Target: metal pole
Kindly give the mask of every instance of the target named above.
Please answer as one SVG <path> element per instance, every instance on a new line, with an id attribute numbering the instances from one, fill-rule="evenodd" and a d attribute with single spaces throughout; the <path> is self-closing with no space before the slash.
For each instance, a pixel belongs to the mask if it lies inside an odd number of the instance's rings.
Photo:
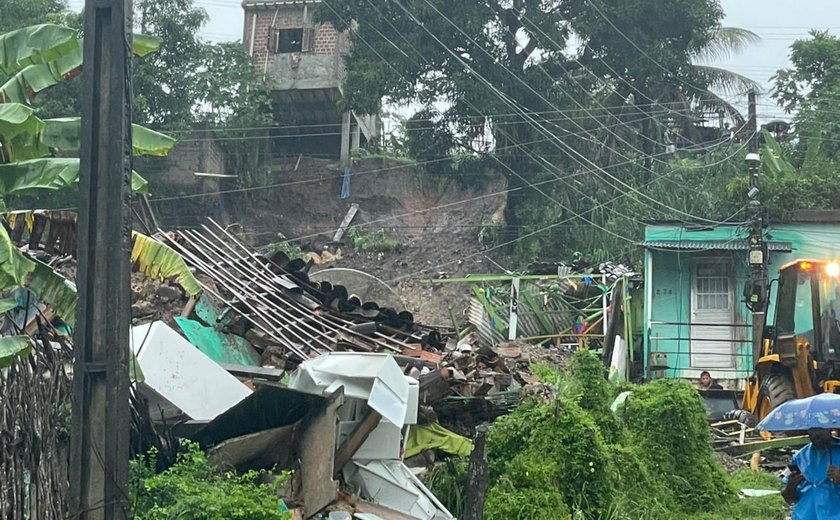
<path id="1" fill-rule="evenodd" d="M 760 200 L 759 180 L 760 166 L 760 157 L 758 153 L 758 130 L 756 108 L 756 96 L 754 92 L 749 93 L 749 137 L 748 146 L 749 152 L 746 158 L 746 164 L 749 176 L 748 205 L 748 219 L 750 223 L 750 235 L 748 240 L 749 254 L 749 261 L 751 272 L 751 290 L 747 304 L 752 314 L 752 350 L 754 363 L 760 356 L 762 343 L 767 302 L 767 248 L 763 238 L 763 231 L 764 225 Z"/>
<path id="2" fill-rule="evenodd" d="M 520 285 L 520 278 L 514 277 L 511 281 L 511 288 L 509 312 L 509 331 L 508 338 L 510 342 L 516 340 L 518 331 L 518 305 Z"/>
<path id="3" fill-rule="evenodd" d="M 131 110 L 130 65 L 132 40 L 131 25 L 131 0 L 86 0 L 85 9 L 80 182 L 80 204 L 78 228 L 78 314 L 75 332 L 74 389 L 71 457 L 69 518 L 86 520 L 125 519 L 128 515 L 129 398 L 128 359 L 130 316 L 130 286 Z"/>

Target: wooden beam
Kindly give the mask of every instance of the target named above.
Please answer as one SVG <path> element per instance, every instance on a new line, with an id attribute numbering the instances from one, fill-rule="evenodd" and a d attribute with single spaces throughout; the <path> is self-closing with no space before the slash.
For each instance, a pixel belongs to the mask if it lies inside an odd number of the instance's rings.
<path id="1" fill-rule="evenodd" d="M 339 242 L 342 238 L 346 230 L 349 226 L 358 211 L 359 207 L 359 203 L 353 203 L 344 218 L 334 236 L 332 240 L 334 242 Z"/>
<path id="2" fill-rule="evenodd" d="M 337 451 L 334 458 L 334 476 L 338 476 L 345 465 L 349 462 L 352 457 L 364 443 L 370 434 L 379 424 L 382 417 L 378 412 L 368 407 L 365 416 L 354 429 L 345 441 Z"/>

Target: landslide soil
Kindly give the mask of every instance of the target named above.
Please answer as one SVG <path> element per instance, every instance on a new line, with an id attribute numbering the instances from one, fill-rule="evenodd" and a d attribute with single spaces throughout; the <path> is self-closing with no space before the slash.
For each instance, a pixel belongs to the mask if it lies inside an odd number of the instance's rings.
<path id="1" fill-rule="evenodd" d="M 501 193 L 507 185 L 502 177 L 485 172 L 476 172 L 464 182 L 427 174 L 411 164 L 382 159 L 357 160 L 353 164 L 349 198 L 341 199 L 342 178 L 337 164 L 323 160 L 303 158 L 274 165 L 275 182 L 285 184 L 284 188 L 256 193 L 243 202 L 244 215 L 233 229 L 258 247 L 265 247 L 278 240 L 278 232 L 307 251 L 323 252 L 353 202 L 360 206 L 352 224 L 367 233 L 382 230 L 400 244 L 397 251 L 356 251 L 347 235 L 339 246 L 341 259 L 317 269 L 336 267 L 357 269 L 378 277 L 396 290 L 403 305 L 415 314 L 415 320 L 432 325 L 447 325 L 451 323 L 450 312 L 462 317 L 470 294 L 465 284 L 431 285 L 422 280 L 459 277 L 472 273 L 499 272 L 504 260 L 496 251 L 484 253 L 488 247 L 479 240 L 480 231 L 503 213 L 506 197 Z"/>

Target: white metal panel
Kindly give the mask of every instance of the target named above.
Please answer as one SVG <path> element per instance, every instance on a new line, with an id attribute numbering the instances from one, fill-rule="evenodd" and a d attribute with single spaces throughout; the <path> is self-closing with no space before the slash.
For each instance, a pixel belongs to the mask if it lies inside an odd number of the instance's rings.
<path id="1" fill-rule="evenodd" d="M 691 366 L 700 369 L 716 369 L 731 368 L 735 366 L 733 351 L 733 328 L 731 324 L 734 318 L 734 292 L 731 260 L 722 258 L 702 258 L 695 261 L 692 271 L 691 298 L 691 324 L 690 328 Z"/>
<path id="2" fill-rule="evenodd" d="M 160 320 L 148 324 L 132 327 L 132 347 L 144 376 L 144 384 L 195 420 L 211 420 L 230 408 L 252 393 L 250 389 Z"/>

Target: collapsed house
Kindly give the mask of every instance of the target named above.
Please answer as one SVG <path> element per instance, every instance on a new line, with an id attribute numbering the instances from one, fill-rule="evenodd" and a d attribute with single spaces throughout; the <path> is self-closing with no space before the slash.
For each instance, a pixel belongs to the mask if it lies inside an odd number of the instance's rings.
<path id="1" fill-rule="evenodd" d="M 612 285 L 624 275 L 599 275 L 600 284 L 551 281 L 551 290 L 567 293 L 574 288 L 594 303 L 596 317 L 582 330 L 577 310 L 557 307 L 545 315 L 502 301 L 513 313 L 503 319 L 496 296 L 486 292 L 485 318 L 473 303 L 468 326 L 432 327 L 416 322 L 411 312 L 359 298 L 364 288 L 349 288 L 309 274 L 313 264 L 278 253 L 261 255 L 211 220 L 204 227 L 156 234 L 148 239 L 166 247 L 145 249 L 159 255 L 176 250 L 183 265 L 157 269 L 140 254 L 131 253 L 139 272 L 133 275 L 132 381 L 137 394 L 144 399 L 150 430 L 197 441 L 220 467 L 242 471 L 252 469 L 293 470 L 294 478 L 284 496 L 302 518 L 348 510 L 360 518 L 444 519 L 453 517 L 417 477 L 438 453 L 469 455 L 474 428 L 511 410 L 524 392 L 545 391 L 529 367 L 533 361 L 562 365 L 578 345 L 588 346 L 589 335 L 599 336 L 601 349 L 607 346 L 608 276 Z M 10 236 L 28 252 L 72 279 L 74 275 L 74 220 L 39 212 L 6 220 Z M 15 327 L 26 331 L 49 307 L 29 293 L 13 311 Z M 524 335 L 535 335 L 539 323 L 556 331 L 546 348 L 516 340 L 516 319 Z M 50 314 L 52 334 L 67 337 L 68 329 L 57 314 Z M 540 295 L 526 288 L 523 303 Z M 492 319 L 493 329 L 483 326 L 482 319 Z"/>

